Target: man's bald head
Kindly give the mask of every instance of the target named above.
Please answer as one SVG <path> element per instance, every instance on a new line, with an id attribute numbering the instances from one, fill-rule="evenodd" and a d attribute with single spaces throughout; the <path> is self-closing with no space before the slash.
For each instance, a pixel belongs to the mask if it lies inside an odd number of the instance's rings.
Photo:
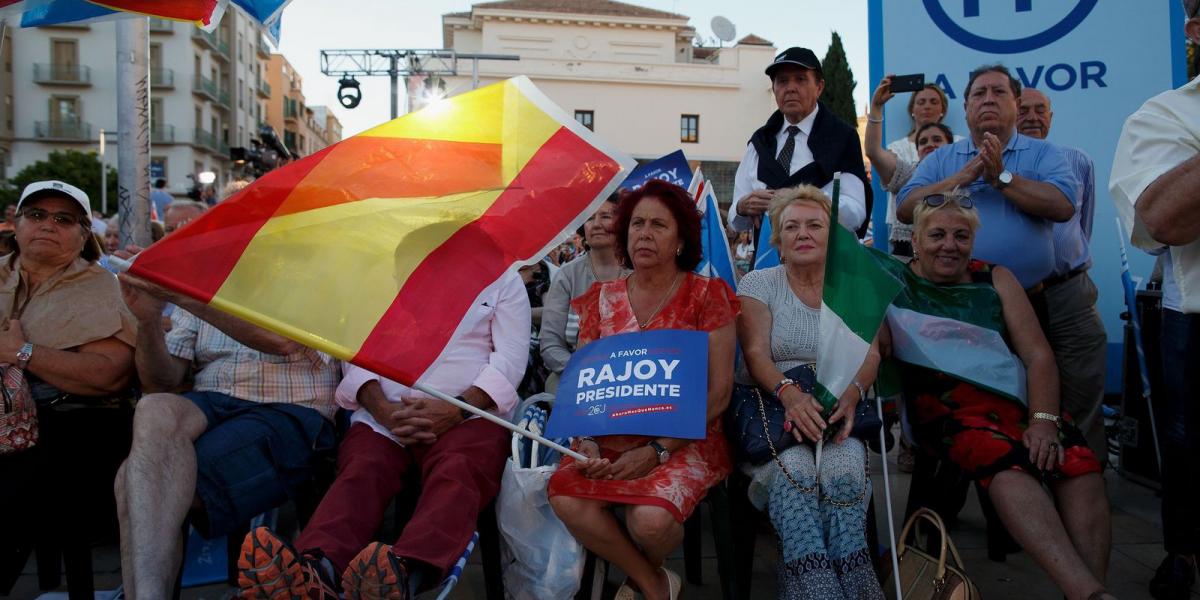
<path id="1" fill-rule="evenodd" d="M 1039 139 L 1044 139 L 1048 136 L 1053 115 L 1049 98 L 1039 90 L 1027 87 L 1023 89 L 1019 101 L 1019 107 L 1017 125 L 1018 133 Z"/>

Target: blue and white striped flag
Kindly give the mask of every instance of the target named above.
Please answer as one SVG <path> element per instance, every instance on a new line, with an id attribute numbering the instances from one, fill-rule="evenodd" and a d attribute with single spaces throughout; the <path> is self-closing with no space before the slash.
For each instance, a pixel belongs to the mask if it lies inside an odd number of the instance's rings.
<path id="1" fill-rule="evenodd" d="M 701 171 L 698 167 L 693 176 L 689 190 L 697 205 L 697 209 L 702 213 L 701 224 L 702 260 L 696 268 L 695 273 L 709 277 L 721 277 L 735 292 L 737 288 L 734 263 L 718 202 L 711 185 L 704 177 Z"/>

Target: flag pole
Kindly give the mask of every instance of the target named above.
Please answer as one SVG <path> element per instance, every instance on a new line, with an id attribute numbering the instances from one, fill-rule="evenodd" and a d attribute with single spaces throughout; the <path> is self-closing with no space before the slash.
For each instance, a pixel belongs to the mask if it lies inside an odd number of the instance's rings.
<path id="1" fill-rule="evenodd" d="M 899 565 L 895 535 L 895 527 L 890 486 L 886 440 L 886 427 L 880 427 L 880 441 L 881 461 L 882 465 L 886 512 L 890 545 L 891 549 L 890 553 L 897 600 L 903 600 L 903 594 L 899 571 Z M 884 423 L 884 414 L 882 406 L 882 398 L 875 389 L 877 410 L 880 420 Z"/>
<path id="2" fill-rule="evenodd" d="M 469 404 L 419 382 L 412 385 L 411 387 L 489 421 L 528 438 L 538 443 L 549 447 L 561 453 L 580 461 L 588 460 L 588 457 L 561 445 L 539 434 L 518 426 L 494 414 Z M 109 254 L 109 263 L 121 272 L 126 272 L 132 264 L 132 260 L 125 260 Z"/>
<path id="3" fill-rule="evenodd" d="M 412 385 L 411 387 L 485 419 L 555 450 L 579 461 L 589 460 L 585 456 L 527 429 L 519 427 L 491 413 L 455 398 L 435 389 L 418 382 Z"/>

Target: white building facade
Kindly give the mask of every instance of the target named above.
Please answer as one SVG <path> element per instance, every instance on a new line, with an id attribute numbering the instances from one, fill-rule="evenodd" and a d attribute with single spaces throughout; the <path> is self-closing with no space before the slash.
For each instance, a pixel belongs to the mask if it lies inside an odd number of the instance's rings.
<path id="1" fill-rule="evenodd" d="M 218 188 L 231 178 L 230 146 L 246 146 L 256 133 L 270 90 L 261 79 L 269 52 L 252 18 L 231 4 L 215 32 L 208 33 L 186 23 L 150 18 L 149 39 L 151 134 L 151 179 L 166 178 L 170 193 L 184 195 L 198 172 L 213 171 Z M 117 120 L 116 27 L 112 21 L 92 24 L 9 30 L 13 44 L 13 109 L 15 114 L 11 158 L 7 173 L 14 174 L 58 149 L 98 150 L 101 130 L 106 133 L 106 163 L 116 167 Z M 110 199 L 110 210 L 115 210 L 115 199 Z"/>
<path id="2" fill-rule="evenodd" d="M 443 15 L 444 46 L 460 53 L 520 55 L 520 61 L 479 61 L 479 85 L 484 85 L 517 75 L 526 75 L 553 101 L 615 146 L 641 160 L 653 159 L 681 148 L 690 160 L 700 162 L 723 203 L 731 201 L 732 177 L 750 136 L 776 108 L 764 70 L 777 52 L 771 43 L 751 35 L 724 49 L 694 47 L 695 31 L 686 16 L 605 0 L 510 0 L 474 4 L 470 12 Z M 471 89 L 470 61 L 458 60 L 459 77 L 448 78 L 446 92 L 451 95 Z"/>

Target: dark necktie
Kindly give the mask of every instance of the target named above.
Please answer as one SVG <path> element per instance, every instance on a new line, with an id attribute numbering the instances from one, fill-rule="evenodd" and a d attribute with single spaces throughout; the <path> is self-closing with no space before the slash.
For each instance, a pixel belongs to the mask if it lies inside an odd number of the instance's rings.
<path id="1" fill-rule="evenodd" d="M 796 125 L 789 125 L 787 129 L 788 136 L 778 156 L 778 161 L 786 173 L 791 174 L 790 168 L 795 148 L 795 139 L 800 130 Z"/>

